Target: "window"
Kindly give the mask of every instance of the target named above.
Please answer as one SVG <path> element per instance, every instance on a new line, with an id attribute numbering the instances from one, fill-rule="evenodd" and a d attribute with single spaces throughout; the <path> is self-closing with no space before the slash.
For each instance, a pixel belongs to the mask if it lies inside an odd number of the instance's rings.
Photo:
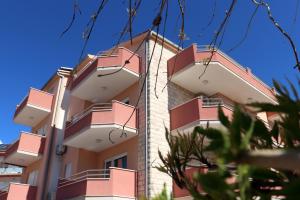
<path id="1" fill-rule="evenodd" d="M 37 170 L 30 172 L 27 183 L 32 186 L 37 186 L 38 172 Z"/>
<path id="2" fill-rule="evenodd" d="M 125 154 L 121 154 L 123 155 L 119 155 L 106 160 L 105 163 L 105 169 L 109 169 L 107 168 L 111 167 L 125 168 L 129 167 L 127 165 L 127 155 Z"/>
<path id="3" fill-rule="evenodd" d="M 65 166 L 65 172 L 64 176 L 65 178 L 69 178 L 72 174 L 72 163 L 70 162 L 71 163 L 67 163 Z"/>

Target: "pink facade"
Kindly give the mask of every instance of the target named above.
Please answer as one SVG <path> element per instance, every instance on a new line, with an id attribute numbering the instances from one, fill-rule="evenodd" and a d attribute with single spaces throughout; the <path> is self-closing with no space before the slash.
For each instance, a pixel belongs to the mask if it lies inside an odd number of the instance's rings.
<path id="1" fill-rule="evenodd" d="M 140 70 L 139 57 L 129 50 L 121 47 L 122 48 L 118 48 L 116 54 L 115 52 L 111 53 L 109 52 L 104 55 L 100 56 L 95 60 L 94 60 L 92 64 L 88 66 L 87 67 L 73 82 L 71 88 L 71 90 L 77 86 L 83 80 L 98 68 L 115 67 L 122 67 L 128 70 L 137 74 L 139 74 Z M 129 60 L 130 58 L 130 62 L 128 63 L 125 61 Z"/>
<path id="2" fill-rule="evenodd" d="M 189 192 L 185 189 L 181 189 L 180 186 L 179 188 L 175 182 L 173 182 L 173 192 L 174 198 L 178 198 L 190 196 Z M 193 174 L 198 173 L 205 173 L 209 170 L 207 168 L 201 167 L 203 168 L 199 167 L 201 168 L 190 168 L 186 169 L 185 174 L 186 172 L 186 176 L 192 178 Z M 202 191 L 201 186 L 200 188 L 199 186 L 198 191 Z"/>
<path id="3" fill-rule="evenodd" d="M 37 187 L 33 186 L 31 186 L 27 184 L 11 183 L 9 186 L 6 196 L 7 197 L 2 199 L 9 200 L 35 200 L 36 198 Z M 0 198 L 1 200 L 1 195 Z"/>
<path id="4" fill-rule="evenodd" d="M 218 121 L 218 108 L 220 104 L 221 108 L 226 116 L 231 117 L 233 112 L 233 109 L 231 105 L 224 104 L 224 102 L 220 99 L 212 98 L 210 99 L 217 100 L 212 102 L 208 101 L 210 98 L 205 99 L 207 100 L 206 101 L 202 99 L 203 98 L 196 98 L 194 99 L 189 101 L 176 107 L 171 109 L 170 112 L 171 126 L 171 130 L 174 130 L 179 128 L 190 124 L 194 122 L 201 121 L 207 122 L 208 121 Z"/>
<path id="5" fill-rule="evenodd" d="M 116 168 L 111 168 L 108 170 L 103 170 L 98 172 L 98 175 L 96 171 L 90 171 L 90 176 L 88 172 L 81 172 L 75 177 L 73 182 L 72 177 L 68 179 L 64 179 L 60 180 L 57 193 L 57 200 L 61 200 L 69 198 L 73 198 L 81 196 L 98 197 L 113 197 L 115 196 L 129 198 L 136 198 L 136 171 L 124 169 Z"/>
<path id="6" fill-rule="evenodd" d="M 10 146 L 6 152 L 6 157 L 7 157 L 11 154 L 18 151 L 26 152 L 36 154 L 42 154 L 44 150 L 45 141 L 45 137 L 38 135 L 35 134 L 22 132 L 20 136 L 20 139 Z"/>
<path id="7" fill-rule="evenodd" d="M 176 198 L 189 196 L 188 192 L 177 187 L 168 176 L 154 169 L 149 164 L 160 160 L 157 154 L 159 148 L 166 152 L 168 145 L 164 135 L 165 127 L 171 130 L 189 129 L 207 122 L 219 123 L 218 114 L 219 105 L 227 117 L 231 119 L 233 112 L 233 104 L 242 104 L 239 98 L 233 98 L 236 93 L 229 95 L 218 88 L 210 88 L 211 94 L 205 91 L 195 92 L 174 82 L 169 83 L 167 92 L 159 93 L 170 77 L 178 75 L 195 63 L 200 63 L 211 54 L 206 51 L 198 51 L 195 45 L 185 49 L 176 55 L 176 47 L 169 42 L 164 48 L 165 55 L 161 63 L 162 75 L 157 78 L 157 90 L 160 96 L 156 98 L 154 94 L 154 85 L 156 77 L 151 68 L 146 85 L 142 85 L 148 60 L 147 56 L 151 51 L 151 37 L 145 41 L 150 44 L 145 46 L 141 50 L 134 53 L 137 43 L 144 40 L 140 37 L 134 38 L 133 45 L 125 42 L 124 47 L 120 47 L 113 53 L 109 50 L 97 57 L 89 56 L 74 69 L 59 69 L 58 74 L 53 76 L 42 90 L 31 89 L 28 95 L 16 109 L 14 117 L 14 122 L 31 127 L 31 133 L 21 133 L 19 140 L 11 145 L 7 150 L 0 153 L 5 162 L 24 167 L 21 182 L 31 184 L 10 184 L 8 192 L 0 191 L 0 199 L 45 199 L 48 194 L 51 198 L 60 200 L 79 197 L 100 197 L 107 198 L 118 197 L 126 199 L 133 199 L 148 195 L 149 199 L 161 191 L 165 180 Z M 229 77 L 235 79 L 242 78 L 252 85 L 244 85 L 252 90 L 260 90 L 263 94 L 255 93 L 254 97 L 268 96 L 274 99 L 274 93 L 253 75 L 250 70 L 241 68 L 231 59 L 216 50 L 211 61 L 223 64 L 228 72 L 220 72 L 238 75 Z M 190 176 L 196 171 L 203 173 L 207 171 L 204 167 L 197 169 L 189 169 L 185 172 Z M 100 76 L 106 72 L 114 72 L 118 73 L 104 78 Z M 154 54 L 153 62 L 160 60 L 158 55 Z M 271 119 L 273 115 L 265 114 Z M 52 95 L 43 91 L 51 91 Z M 258 114 L 253 111 L 253 115 Z"/>
<path id="8" fill-rule="evenodd" d="M 175 74 L 178 73 L 193 64 L 197 62 L 205 62 L 211 58 L 211 62 L 217 62 L 225 66 L 229 70 L 240 77 L 241 77 L 256 88 L 258 89 L 271 98 L 275 99 L 274 91 L 267 86 L 261 81 L 254 76 L 249 69 L 245 69 L 241 67 L 234 61 L 219 51 L 215 51 L 212 55 L 211 51 L 205 50 L 198 50 L 197 45 L 193 45 L 185 49 L 169 60 L 168 61 L 168 76 L 171 77 Z"/>
<path id="9" fill-rule="evenodd" d="M 134 107 L 117 101 L 112 101 L 112 104 L 99 104 L 93 105 L 82 113 L 78 120 L 76 120 L 67 125 L 65 133 L 65 139 L 72 135 L 77 133 L 83 129 L 88 127 L 92 125 L 103 125 L 114 124 L 122 126 L 124 125 L 129 128 L 136 129 L 137 127 L 137 112 Z"/>
<path id="10" fill-rule="evenodd" d="M 22 101 L 20 105 L 18 105 L 14 115 L 14 119 L 26 106 L 33 106 L 50 112 L 52 107 L 53 97 L 53 95 L 49 93 L 35 89 L 36 88 L 31 88 L 27 97 Z"/>

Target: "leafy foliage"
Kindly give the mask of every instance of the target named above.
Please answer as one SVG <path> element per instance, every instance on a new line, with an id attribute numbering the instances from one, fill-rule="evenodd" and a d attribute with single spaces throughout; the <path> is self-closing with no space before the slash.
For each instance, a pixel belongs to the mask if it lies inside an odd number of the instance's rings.
<path id="1" fill-rule="evenodd" d="M 207 127 L 195 127 L 192 133 L 171 135 L 166 128 L 166 138 L 170 148 L 169 152 L 165 156 L 160 152 L 158 153 L 163 164 L 157 168 L 161 171 L 171 176 L 176 184 L 181 188 L 186 188 L 195 199 L 258 199 L 270 199 L 274 197 L 279 197 L 285 199 L 300 199 L 300 193 L 297 191 L 300 186 L 300 179 L 297 170 L 297 166 L 291 167 L 285 166 L 278 157 L 271 154 L 280 151 L 283 158 L 292 151 L 300 154 L 299 150 L 300 144 L 300 100 L 296 88 L 290 83 L 290 91 L 284 86 L 274 81 L 274 85 L 278 93 L 276 97 L 278 104 L 264 103 L 255 103 L 248 105 L 260 112 L 265 112 L 274 113 L 279 116 L 279 120 L 275 121 L 271 128 L 263 121 L 244 111 L 245 109 L 239 105 L 235 106 L 232 118 L 230 119 L 224 114 L 221 108 L 219 108 L 219 119 L 224 128 L 220 129 L 210 128 L 208 123 Z M 267 155 L 265 160 L 271 160 L 270 166 L 256 162 L 261 152 L 267 151 L 272 153 Z M 207 173 L 194 173 L 192 177 L 185 174 L 186 170 L 191 167 L 194 168 L 208 168 Z M 289 160 L 289 162 L 295 162 L 295 160 Z"/>
<path id="2" fill-rule="evenodd" d="M 166 187 L 166 186 L 165 184 L 161 193 L 152 198 L 152 200 L 173 200 L 172 195 L 173 194 L 168 195 Z"/>

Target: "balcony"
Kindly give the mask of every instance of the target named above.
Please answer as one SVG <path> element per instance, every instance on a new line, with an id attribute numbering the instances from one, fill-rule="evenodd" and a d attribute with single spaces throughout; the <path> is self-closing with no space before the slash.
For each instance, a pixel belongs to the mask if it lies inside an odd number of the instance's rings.
<path id="1" fill-rule="evenodd" d="M 7 148 L 8 150 L 9 144 L 0 144 L 0 166 L 2 166 L 5 156 L 6 152 Z"/>
<path id="2" fill-rule="evenodd" d="M 168 61 L 168 76 L 171 81 L 172 82 L 196 94 L 199 93 L 203 93 L 210 96 L 216 93 L 221 93 L 228 96 L 236 102 L 243 104 L 251 103 L 253 101 L 275 103 L 274 91 L 252 74 L 249 68 L 244 68 L 228 56 L 219 50 L 212 51 L 207 49 L 200 49 L 195 45 L 192 46 L 184 50 L 169 60 Z M 208 66 L 204 65 L 211 59 Z"/>
<path id="3" fill-rule="evenodd" d="M 22 132 L 20 136 L 20 139 L 14 143 L 7 149 L 5 159 L 5 163 L 18 166 L 27 166 L 36 161 L 39 160 L 43 152 L 45 143 L 45 138 L 46 137 L 35 134 Z"/>
<path id="4" fill-rule="evenodd" d="M 53 94 L 48 93 L 32 88 L 31 88 L 28 95 L 17 107 L 14 116 L 14 122 L 20 124 L 26 125 L 31 127 L 35 126 L 44 119 L 50 114 L 52 108 Z"/>
<path id="5" fill-rule="evenodd" d="M 88 100 L 92 102 L 105 102 L 111 99 L 118 94 L 130 86 L 137 82 L 139 78 L 140 68 L 140 60 L 138 56 L 132 52 L 124 48 L 118 48 L 116 53 L 105 53 L 98 56 L 80 70 L 73 82 L 71 86 L 71 94 L 81 99 Z"/>
<path id="6" fill-rule="evenodd" d="M 60 200 L 81 197 L 81 199 L 85 199 L 85 197 L 93 198 L 99 197 L 108 198 L 117 197 L 127 199 L 135 199 L 136 195 L 136 181 L 137 177 L 135 172 L 137 171 L 118 168 L 112 168 L 104 170 L 90 170 L 79 173 L 72 176 L 66 179 L 60 179 L 58 185 L 56 200 Z"/>
<path id="7" fill-rule="evenodd" d="M 171 131 L 178 131 L 191 132 L 195 126 L 206 126 L 208 122 L 210 127 L 218 128 L 222 127 L 219 121 L 218 114 L 218 108 L 220 105 L 225 115 L 231 118 L 233 111 L 232 105 L 228 104 L 220 98 L 204 98 L 198 97 L 176 107 L 170 110 Z"/>
<path id="8" fill-rule="evenodd" d="M 82 112 L 74 116 L 71 121 L 67 125 L 65 132 L 64 140 L 64 144 L 70 146 L 74 147 L 81 148 L 91 151 L 100 151 L 113 145 L 120 143 L 129 139 L 137 135 L 137 112 L 134 107 L 117 101 L 112 101 L 112 103 L 95 104 L 90 107 Z"/>
<path id="9" fill-rule="evenodd" d="M 1 190 L 0 193 L 0 200 L 34 200 L 36 199 L 37 187 L 35 186 L 31 186 L 27 184 L 15 183 L 10 183 L 8 187 Z"/>
<path id="10" fill-rule="evenodd" d="M 173 197 L 176 198 L 182 198 L 186 197 L 187 198 L 191 196 L 188 190 L 184 189 L 182 189 L 176 185 L 176 184 L 173 180 Z M 202 174 L 207 172 L 208 170 L 208 169 L 204 167 L 200 168 L 201 167 L 197 168 L 189 168 L 185 170 L 185 173 L 187 177 L 192 178 L 194 173 L 202 173 Z M 202 188 L 200 187 L 199 186 L 198 191 L 203 192 Z M 191 198 L 188 199 L 192 199 L 192 196 Z"/>

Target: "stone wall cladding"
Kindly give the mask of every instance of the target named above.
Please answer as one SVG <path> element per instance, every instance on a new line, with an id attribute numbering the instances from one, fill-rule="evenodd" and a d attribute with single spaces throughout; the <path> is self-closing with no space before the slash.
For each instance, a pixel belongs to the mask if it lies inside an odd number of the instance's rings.
<path id="1" fill-rule="evenodd" d="M 167 175 L 158 171 L 154 166 L 158 166 L 161 162 L 158 155 L 158 149 L 165 155 L 169 149 L 165 136 L 165 127 L 170 128 L 170 122 L 169 109 L 188 100 L 192 99 L 196 95 L 172 83 L 167 83 L 168 80 L 167 75 L 167 60 L 176 54 L 165 48 L 163 49 L 162 56 L 158 73 L 158 80 L 156 84 L 156 74 L 160 56 L 162 46 L 157 42 L 150 65 L 148 90 L 149 106 L 148 115 L 149 113 L 149 125 L 148 154 L 149 152 L 148 165 L 149 178 L 148 187 L 149 197 L 152 197 L 161 192 L 165 183 L 168 191 L 171 192 L 172 188 L 172 179 Z M 154 46 L 154 41 L 150 40 L 149 43 L 149 51 L 151 56 Z M 155 94 L 155 83 L 158 97 L 158 99 Z"/>
<path id="2" fill-rule="evenodd" d="M 144 87 L 142 94 L 138 103 L 138 142 L 138 173 L 137 193 L 138 197 L 141 197 L 145 195 L 145 135 L 146 131 L 145 122 L 146 117 L 145 108 L 145 89 Z M 141 57 L 141 77 L 139 83 L 139 91 L 141 91 L 141 89 L 144 79 L 145 64 L 146 60 L 145 55 L 145 45 L 146 43 L 144 42 L 136 53 Z M 137 47 L 139 44 L 128 47 L 131 51 L 135 52 Z"/>

